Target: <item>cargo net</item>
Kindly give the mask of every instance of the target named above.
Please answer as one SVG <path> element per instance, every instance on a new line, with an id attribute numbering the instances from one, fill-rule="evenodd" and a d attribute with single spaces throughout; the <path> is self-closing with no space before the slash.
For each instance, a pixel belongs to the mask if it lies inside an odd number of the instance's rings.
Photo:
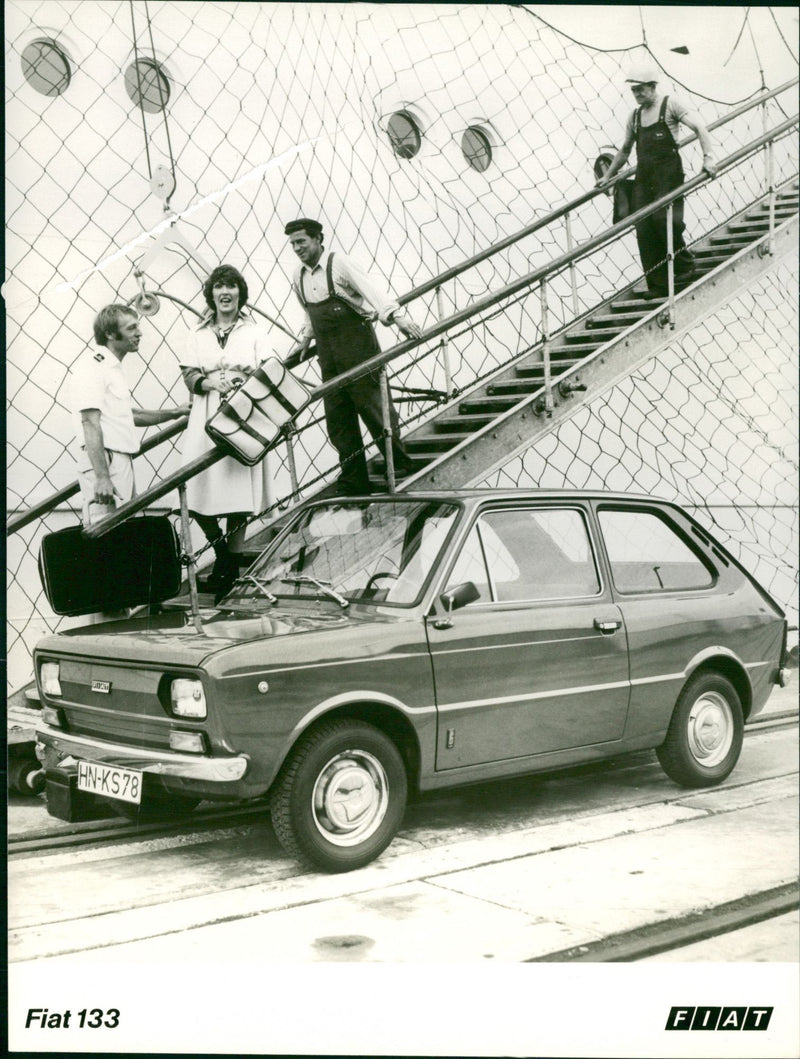
<path id="1" fill-rule="evenodd" d="M 797 643 L 798 605 L 798 468 L 797 263 L 782 265 L 708 318 L 653 360 L 571 418 L 567 423 L 479 484 L 488 487 L 596 488 L 639 493 L 675 501 L 688 508 L 735 555 L 785 609 Z"/>
<path id="2" fill-rule="evenodd" d="M 289 283 L 295 261 L 282 232 L 286 221 L 305 215 L 323 220 L 327 247 L 351 254 L 399 295 L 533 222 L 594 186 L 593 162 L 603 150 L 620 144 L 631 103 L 622 72 L 646 51 L 644 36 L 635 49 L 602 52 L 572 40 L 523 7 L 500 6 L 130 2 L 125 0 L 10 0 L 6 6 L 7 481 L 9 514 L 26 510 L 75 479 L 76 450 L 66 396 L 67 371 L 90 342 L 92 319 L 101 306 L 117 300 L 147 308 L 140 353 L 124 363 L 136 403 L 145 409 L 181 404 L 188 398 L 178 370 L 186 334 L 203 308 L 200 284 L 209 267 L 224 261 L 240 268 L 277 354 L 287 353 L 303 319 Z M 390 364 L 391 384 L 404 429 L 534 345 L 541 336 L 539 295 L 525 292 L 451 331 L 448 371 L 440 341 L 430 342 Z M 411 304 L 410 313 L 425 328 L 603 231 L 611 222 L 611 200 L 601 195 Z M 82 622 L 53 616 L 41 591 L 36 565 L 41 535 L 79 520 L 73 499 L 8 538 L 9 685 L 14 689 L 29 678 L 31 647 L 44 632 Z M 551 330 L 641 275 L 634 238 L 629 234 L 551 280 Z M 755 159 L 697 192 L 687 209 L 688 237 L 697 238 L 764 194 L 764 160 Z M 317 404 L 303 421 L 294 447 L 301 494 L 334 475 L 336 463 Z M 792 90 L 739 117 L 713 135 L 719 158 L 746 143 L 795 108 Z M 164 444 L 136 460 L 140 493 L 178 466 L 180 442 Z M 273 490 L 269 515 L 293 492 L 284 448 L 269 455 Z M 669 80 L 709 125 L 743 99 L 707 99 Z M 795 172 L 795 145 L 783 142 L 774 151 L 776 184 Z M 683 151 L 687 174 L 700 170 L 700 150 L 694 143 Z M 384 348 L 400 339 L 398 331 L 380 328 Z M 300 371 L 312 386 L 320 379 L 313 363 Z"/>

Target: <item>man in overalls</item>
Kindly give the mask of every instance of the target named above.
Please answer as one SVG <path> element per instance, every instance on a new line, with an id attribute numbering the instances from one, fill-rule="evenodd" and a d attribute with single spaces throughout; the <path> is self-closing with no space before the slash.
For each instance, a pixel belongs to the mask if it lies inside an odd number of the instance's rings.
<path id="1" fill-rule="evenodd" d="M 655 67 L 643 64 L 631 71 L 628 79 L 637 107 L 628 118 L 624 142 L 598 185 L 606 184 L 625 164 L 634 145 L 636 146 L 637 164 L 633 191 L 632 210 L 637 211 L 683 184 L 684 172 L 676 142 L 680 123 L 696 133 L 703 152 L 703 170 L 713 177 L 717 171 L 712 159 L 711 140 L 705 126 L 696 114 L 692 114 L 684 103 L 673 96 L 661 96 L 657 90 L 659 74 Z M 637 242 L 650 297 L 661 298 L 668 294 L 666 207 L 644 219 L 636 227 Z M 694 272 L 694 261 L 684 242 L 684 200 L 682 196 L 673 200 L 672 225 L 676 291 L 690 283 Z"/>
<path id="2" fill-rule="evenodd" d="M 322 224 L 306 217 L 286 224 L 285 233 L 302 264 L 293 277 L 294 290 L 307 315 L 299 342 L 289 355 L 299 353 L 302 361 L 314 339 L 321 370 L 322 382 L 326 382 L 379 354 L 380 348 L 372 321 L 378 319 L 387 326 L 392 322 L 408 337 L 420 337 L 422 329 L 405 314 L 382 286 L 344 254 L 324 251 Z M 370 487 L 359 422 L 359 415 L 373 439 L 382 447 L 384 431 L 379 373 L 373 372 L 356 380 L 341 390 L 324 397 L 324 407 L 329 437 L 339 456 L 341 471 L 337 484 L 338 495 L 357 495 L 369 493 Z M 389 406 L 392 436 L 392 450 L 395 473 L 399 478 L 412 473 L 414 466 L 399 436 L 398 417 L 390 398 Z"/>

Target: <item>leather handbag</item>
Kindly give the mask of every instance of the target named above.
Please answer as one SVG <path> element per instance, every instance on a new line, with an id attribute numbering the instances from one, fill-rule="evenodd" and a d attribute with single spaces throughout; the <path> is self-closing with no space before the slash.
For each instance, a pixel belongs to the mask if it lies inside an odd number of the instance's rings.
<path id="1" fill-rule="evenodd" d="M 268 358 L 222 401 L 218 409 L 207 421 L 205 429 L 216 445 L 245 465 L 256 465 L 277 441 L 281 432 L 308 400 L 309 389 L 289 372 L 283 363 L 276 358 Z"/>
<path id="2" fill-rule="evenodd" d="M 81 526 L 68 527 L 44 536 L 41 541 L 38 560 L 40 576 L 46 597 L 55 614 L 74 616 L 103 611 L 113 611 L 145 604 L 156 604 L 177 594 L 181 586 L 182 572 L 177 535 L 170 519 L 165 516 L 133 517 L 95 540 L 86 536 Z"/>

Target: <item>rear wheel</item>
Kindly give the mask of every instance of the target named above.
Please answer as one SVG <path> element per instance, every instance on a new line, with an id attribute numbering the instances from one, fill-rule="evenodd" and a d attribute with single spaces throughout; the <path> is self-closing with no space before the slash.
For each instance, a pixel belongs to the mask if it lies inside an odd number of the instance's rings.
<path id="1" fill-rule="evenodd" d="M 365 723 L 344 719 L 321 723 L 301 739 L 278 778 L 271 799 L 272 820 L 277 837 L 288 854 L 326 871 L 339 872 L 361 867 L 375 858 L 388 846 L 401 823 L 407 799 L 407 779 L 403 760 L 396 746 L 384 733 Z"/>
<path id="2" fill-rule="evenodd" d="M 729 775 L 738 761 L 743 741 L 743 713 L 740 699 L 731 682 L 720 674 L 708 672 L 697 675 L 686 684 L 676 704 L 665 741 L 656 751 L 659 761 L 667 775 L 681 785 L 689 787 L 702 787 L 718 784 Z"/>

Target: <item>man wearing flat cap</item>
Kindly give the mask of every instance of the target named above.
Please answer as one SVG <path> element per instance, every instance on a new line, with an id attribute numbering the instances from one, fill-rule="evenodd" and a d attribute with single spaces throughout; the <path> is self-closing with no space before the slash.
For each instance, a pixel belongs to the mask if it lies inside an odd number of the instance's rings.
<path id="1" fill-rule="evenodd" d="M 393 323 L 408 337 L 420 337 L 422 329 L 405 314 L 382 285 L 344 254 L 324 250 L 322 225 L 316 220 L 301 218 L 287 224 L 284 231 L 301 263 L 293 278 L 293 286 L 306 315 L 299 342 L 289 355 L 300 353 L 301 360 L 306 356 L 311 342 L 315 342 L 323 383 L 381 353 L 373 322 L 376 318 L 387 326 Z M 331 442 L 338 452 L 341 468 L 336 490 L 341 495 L 369 494 L 370 488 L 359 422 L 359 416 L 378 445 L 383 441 L 382 403 L 379 376 L 376 372 L 357 379 L 341 390 L 324 398 L 326 422 Z M 398 478 L 413 472 L 413 465 L 400 438 L 397 414 L 390 400 L 393 462 Z"/>
<path id="2" fill-rule="evenodd" d="M 649 63 L 640 63 L 631 70 L 627 78 L 637 107 L 629 116 L 623 144 L 598 184 L 602 185 L 611 180 L 627 161 L 632 148 L 636 145 L 637 159 L 632 206 L 635 212 L 684 184 L 684 171 L 676 143 L 680 123 L 695 131 L 703 153 L 702 170 L 712 177 L 716 174 L 709 134 L 700 117 L 674 95 L 665 95 L 658 92 L 659 71 Z M 648 216 L 636 226 L 637 241 L 650 297 L 663 299 L 668 294 L 666 208 Z M 691 282 L 695 264 L 684 243 L 684 198 L 680 196 L 673 201 L 673 248 L 675 256 L 675 287 L 679 289 Z"/>

